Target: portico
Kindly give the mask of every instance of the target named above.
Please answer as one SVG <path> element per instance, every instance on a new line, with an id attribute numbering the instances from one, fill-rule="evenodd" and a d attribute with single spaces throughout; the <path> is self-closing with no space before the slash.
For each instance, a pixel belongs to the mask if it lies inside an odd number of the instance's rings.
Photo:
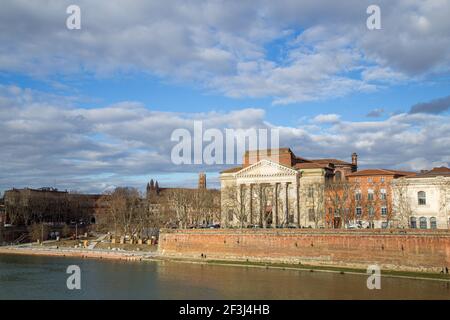
<path id="1" fill-rule="evenodd" d="M 306 190 L 311 184 L 324 183 L 326 179 L 333 176 L 333 164 L 326 162 L 319 163 L 296 157 L 289 149 L 279 149 L 278 153 L 280 161 L 276 162 L 271 159 L 257 158 L 257 162 L 252 164 L 244 161 L 244 166 L 221 171 L 222 225 L 231 227 L 235 226 L 262 227 L 307 227 L 313 224 L 308 218 L 308 208 L 309 202 L 306 198 Z M 244 159 L 253 158 L 247 154 Z"/>

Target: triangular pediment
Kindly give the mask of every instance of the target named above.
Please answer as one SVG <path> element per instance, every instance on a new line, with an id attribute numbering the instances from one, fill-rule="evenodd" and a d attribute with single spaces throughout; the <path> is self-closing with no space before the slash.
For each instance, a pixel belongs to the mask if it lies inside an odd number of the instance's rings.
<path id="1" fill-rule="evenodd" d="M 296 170 L 280 164 L 269 160 L 263 159 L 258 162 L 243 169 L 235 173 L 236 178 L 258 177 L 273 176 L 294 176 L 298 173 Z"/>

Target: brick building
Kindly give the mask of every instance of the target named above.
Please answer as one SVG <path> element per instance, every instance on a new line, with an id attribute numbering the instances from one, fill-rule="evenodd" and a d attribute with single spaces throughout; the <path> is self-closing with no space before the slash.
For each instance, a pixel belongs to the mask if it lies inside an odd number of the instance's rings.
<path id="1" fill-rule="evenodd" d="M 383 169 L 366 169 L 349 174 L 347 177 L 349 183 L 354 186 L 354 219 L 358 224 L 376 228 L 386 228 L 396 220 L 393 214 L 393 205 L 392 184 L 393 180 L 403 177 L 413 176 L 417 173 L 412 172 Z"/>
<path id="2" fill-rule="evenodd" d="M 206 174 L 202 172 L 199 175 L 197 188 L 174 188 L 160 187 L 158 181 L 151 180 L 147 185 L 146 190 L 146 199 L 149 209 L 155 216 L 160 217 L 162 224 L 168 227 L 182 226 L 185 227 L 197 227 L 220 223 L 220 191 L 215 189 L 208 189 L 206 182 Z"/>
<path id="3" fill-rule="evenodd" d="M 13 189 L 5 191 L 4 196 L 4 208 L 5 212 L 4 217 L 5 223 L 11 223 L 15 225 L 27 225 L 34 222 L 61 223 L 81 222 L 86 223 L 95 223 L 95 215 L 97 207 L 97 201 L 102 195 L 72 193 L 65 191 L 60 191 L 54 188 L 45 188 L 37 189 L 26 188 L 22 189 Z"/>

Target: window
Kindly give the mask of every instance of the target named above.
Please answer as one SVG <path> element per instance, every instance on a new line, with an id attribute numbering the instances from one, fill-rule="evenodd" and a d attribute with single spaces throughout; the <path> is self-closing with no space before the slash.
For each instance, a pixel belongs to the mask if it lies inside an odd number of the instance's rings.
<path id="1" fill-rule="evenodd" d="M 234 217 L 233 210 L 229 210 L 228 213 L 228 221 L 233 221 L 233 215 Z"/>
<path id="2" fill-rule="evenodd" d="M 309 222 L 310 221 L 315 221 L 315 214 L 314 209 L 310 208 L 308 211 Z"/>
<path id="3" fill-rule="evenodd" d="M 371 183 L 373 182 L 373 178 L 368 178 L 368 182 Z"/>
<path id="4" fill-rule="evenodd" d="M 387 214 L 387 207 L 381 207 L 381 214 L 382 216 L 386 216 Z"/>
<path id="5" fill-rule="evenodd" d="M 383 224 L 381 225 L 382 229 L 384 229 L 388 228 L 388 222 L 385 221 L 381 223 Z"/>
<path id="6" fill-rule="evenodd" d="M 419 191 L 418 194 L 418 204 L 421 205 L 426 205 L 426 193 L 423 191 Z"/>
<path id="7" fill-rule="evenodd" d="M 383 177 L 382 176 L 380 180 L 382 184 L 383 183 L 385 182 L 385 178 Z"/>
<path id="8" fill-rule="evenodd" d="M 387 199 L 386 189 L 381 189 L 380 192 L 381 200 L 386 201 L 384 200 L 388 200 Z"/>
<path id="9" fill-rule="evenodd" d="M 435 217 L 431 217 L 430 220 L 430 228 L 433 229 L 437 229 L 437 222 Z"/>
<path id="10" fill-rule="evenodd" d="M 355 200 L 357 201 L 361 201 L 362 197 L 361 192 L 359 189 L 355 194 Z"/>
<path id="11" fill-rule="evenodd" d="M 369 211 L 369 216 L 372 217 L 374 216 L 375 211 L 373 207 L 369 207 L 368 213 Z"/>
<path id="12" fill-rule="evenodd" d="M 374 199 L 374 193 L 372 189 L 369 189 L 368 192 L 368 199 L 369 201 L 373 201 Z"/>
<path id="13" fill-rule="evenodd" d="M 337 171 L 335 174 L 335 181 L 341 181 L 342 177 L 342 175 L 340 171 Z"/>
<path id="14" fill-rule="evenodd" d="M 411 217 L 410 220 L 410 227 L 414 229 L 417 228 L 416 218 L 415 217 Z"/>
<path id="15" fill-rule="evenodd" d="M 427 221 L 426 217 L 420 217 L 419 221 L 420 225 L 420 229 L 427 229 Z"/>
<path id="16" fill-rule="evenodd" d="M 356 210 L 356 216 L 360 217 L 362 214 L 362 208 L 361 207 L 357 207 Z"/>

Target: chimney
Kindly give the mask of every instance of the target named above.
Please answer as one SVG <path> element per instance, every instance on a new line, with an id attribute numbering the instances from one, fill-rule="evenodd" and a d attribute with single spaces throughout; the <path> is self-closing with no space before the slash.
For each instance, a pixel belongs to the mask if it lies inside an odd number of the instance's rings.
<path id="1" fill-rule="evenodd" d="M 354 152 L 351 157 L 352 159 L 352 165 L 354 166 L 354 170 L 357 171 L 357 161 L 358 155 Z"/>

